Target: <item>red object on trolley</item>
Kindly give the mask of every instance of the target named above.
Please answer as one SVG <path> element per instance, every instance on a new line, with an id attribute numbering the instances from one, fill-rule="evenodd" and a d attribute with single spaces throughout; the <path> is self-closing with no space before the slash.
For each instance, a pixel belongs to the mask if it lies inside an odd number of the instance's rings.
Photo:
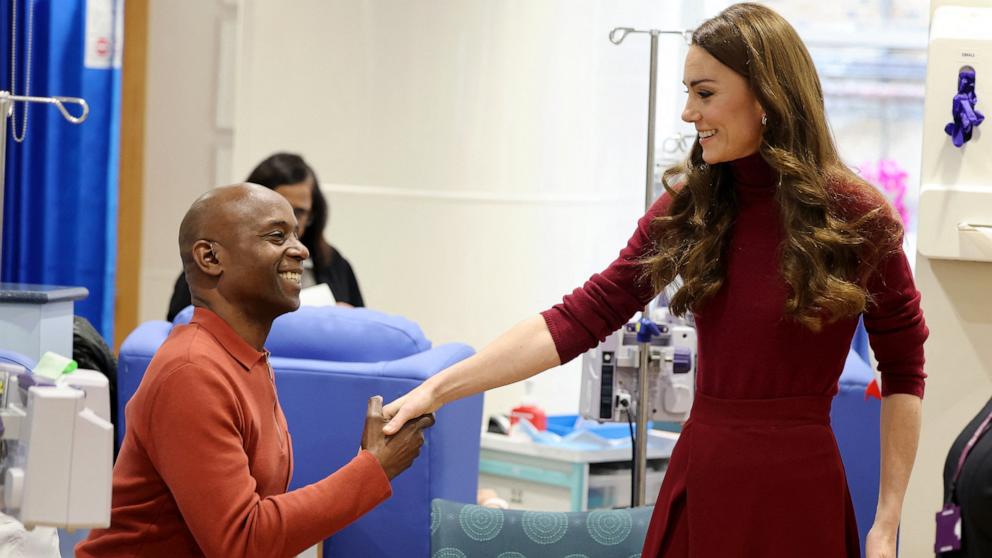
<path id="1" fill-rule="evenodd" d="M 511 425 L 516 425 L 520 418 L 525 418 L 539 431 L 547 431 L 547 417 L 543 409 L 535 405 L 531 405 L 523 404 L 512 409 L 510 416 Z"/>

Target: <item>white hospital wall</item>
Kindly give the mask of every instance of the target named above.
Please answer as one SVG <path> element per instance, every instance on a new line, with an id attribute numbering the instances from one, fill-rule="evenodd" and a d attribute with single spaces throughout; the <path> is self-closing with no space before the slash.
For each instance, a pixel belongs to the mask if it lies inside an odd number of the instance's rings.
<path id="1" fill-rule="evenodd" d="M 223 28 L 233 28 L 237 11 L 236 3 L 225 0 L 149 0 L 147 39 L 144 178 L 139 304 L 139 322 L 164 319 L 175 280 L 181 270 L 177 240 L 179 223 L 192 201 L 201 194 L 218 183 L 218 174 L 226 181 L 229 173 L 224 153 L 229 152 L 230 131 L 220 117 L 218 98 L 228 93 L 220 72 Z M 219 165 L 224 173 L 216 172 Z"/>
<path id="2" fill-rule="evenodd" d="M 680 25 L 679 3 L 644 1 L 617 3 L 606 0 L 384 2 L 246 0 L 242 3 L 238 85 L 235 92 L 233 169 L 247 169 L 276 149 L 301 152 L 316 170 L 333 211 L 327 236 L 353 264 L 369 307 L 413 318 L 434 342 L 463 341 L 479 349 L 507 327 L 547 307 L 609 263 L 625 243 L 643 209 L 646 121 L 648 37 L 632 36 L 619 48 L 606 39 L 614 26 L 673 27 Z M 659 87 L 659 132 L 675 130 L 681 91 L 682 44 L 678 38 L 662 39 Z M 535 394 L 551 413 L 576 412 L 580 376 L 576 363 L 535 378 Z M 507 411 L 523 397 L 522 384 L 489 392 L 485 414 Z"/>
<path id="3" fill-rule="evenodd" d="M 979 411 L 992 394 L 992 301 L 988 294 L 992 279 L 992 263 L 932 259 L 918 253 L 916 265 L 916 278 L 930 335 L 925 347 L 927 380 L 920 447 L 906 499 L 901 534 L 901 556 L 908 558 L 933 557 L 934 531 L 934 515 L 942 505 L 942 479 L 944 463 L 951 444 L 970 419 Z M 928 133 L 943 134 L 941 122 L 924 122 Z M 938 4 L 975 5 L 974 1 L 935 2 L 931 2 L 934 10 Z M 989 99 L 980 95 L 978 108 L 988 113 Z M 919 236 L 930 234 L 921 221 Z M 982 142 L 975 142 L 970 148 L 977 148 Z M 949 97 L 946 101 L 949 110 L 951 101 Z M 986 0 L 984 6 L 992 5 Z"/>

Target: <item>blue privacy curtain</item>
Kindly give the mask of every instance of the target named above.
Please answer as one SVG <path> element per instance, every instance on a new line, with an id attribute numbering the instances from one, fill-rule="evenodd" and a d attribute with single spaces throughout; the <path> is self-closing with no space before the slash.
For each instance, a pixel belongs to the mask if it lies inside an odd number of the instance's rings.
<path id="1" fill-rule="evenodd" d="M 76 303 L 76 313 L 87 318 L 108 341 L 112 339 L 116 264 L 120 98 L 120 64 L 114 48 L 121 43 L 122 4 L 119 0 L 0 0 L 0 27 L 3 31 L 0 49 L 0 87 L 11 92 L 11 69 L 12 7 L 16 1 L 15 94 L 25 95 L 26 77 L 30 70 L 30 96 L 82 96 L 90 106 L 89 119 L 78 125 L 67 122 L 53 105 L 16 103 L 13 117 L 8 120 L 1 281 L 87 287 L 90 297 Z M 22 133 L 25 106 L 29 110 L 24 143 L 15 143 L 13 132 Z M 79 107 L 67 105 L 71 113 L 78 115 Z M 32 29 L 29 61 L 29 22 Z"/>

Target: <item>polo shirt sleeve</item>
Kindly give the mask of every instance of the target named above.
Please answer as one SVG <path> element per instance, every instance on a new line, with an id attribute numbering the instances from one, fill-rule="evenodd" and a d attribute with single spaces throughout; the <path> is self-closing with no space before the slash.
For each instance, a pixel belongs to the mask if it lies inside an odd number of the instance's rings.
<path id="1" fill-rule="evenodd" d="M 251 475 L 248 458 L 243 448 L 243 413 L 233 388 L 221 378 L 203 373 L 193 363 L 177 369 L 162 382 L 151 403 L 148 450 L 149 456 L 171 492 L 188 527 L 206 556 L 294 556 L 359 518 L 391 495 L 390 483 L 375 457 L 364 451 L 333 474 L 315 483 L 287 493 L 261 498 Z"/>

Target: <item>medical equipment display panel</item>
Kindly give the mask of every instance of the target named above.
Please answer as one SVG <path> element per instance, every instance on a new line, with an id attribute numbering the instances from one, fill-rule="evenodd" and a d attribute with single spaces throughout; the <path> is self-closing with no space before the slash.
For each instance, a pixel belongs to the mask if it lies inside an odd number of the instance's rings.
<path id="1" fill-rule="evenodd" d="M 602 421 L 628 422 L 628 413 L 636 412 L 632 407 L 636 398 L 638 370 L 642 345 L 637 340 L 638 322 L 631 322 L 609 336 L 595 348 L 585 353 L 582 358 L 583 373 L 580 397 L 580 413 L 586 418 Z M 647 346 L 649 351 L 649 417 L 655 421 L 683 422 L 687 419 L 694 395 L 696 363 L 696 329 L 683 320 L 670 317 L 656 324 L 662 334 L 653 336 Z"/>

